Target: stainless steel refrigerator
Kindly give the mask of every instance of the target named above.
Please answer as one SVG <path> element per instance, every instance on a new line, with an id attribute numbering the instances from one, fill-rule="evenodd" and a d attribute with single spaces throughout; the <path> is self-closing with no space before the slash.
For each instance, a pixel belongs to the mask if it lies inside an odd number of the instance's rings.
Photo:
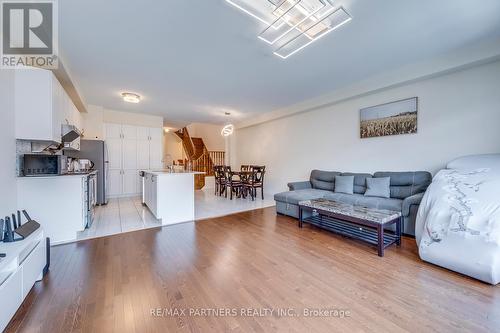
<path id="1" fill-rule="evenodd" d="M 88 159 L 94 164 L 93 169 L 98 171 L 97 176 L 97 204 L 102 205 L 107 204 L 106 191 L 108 165 L 107 156 L 108 156 L 105 142 L 100 140 L 81 140 L 80 151 L 65 151 L 65 155 L 69 157 L 84 159 Z"/>

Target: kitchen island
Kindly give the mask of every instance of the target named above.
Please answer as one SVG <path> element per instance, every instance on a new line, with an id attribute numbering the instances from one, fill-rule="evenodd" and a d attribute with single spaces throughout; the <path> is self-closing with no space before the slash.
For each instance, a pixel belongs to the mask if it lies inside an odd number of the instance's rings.
<path id="1" fill-rule="evenodd" d="M 203 174 L 203 172 L 187 171 L 174 171 L 162 170 L 158 171 L 150 170 L 142 170 L 141 174 L 143 178 L 142 201 L 150 210 L 155 217 L 162 220 L 162 224 L 165 225 L 189 221 L 193 221 L 195 217 L 194 208 L 194 175 L 199 174 Z"/>
<path id="2" fill-rule="evenodd" d="M 40 223 L 44 229 L 45 235 L 51 239 L 51 244 L 55 245 L 77 240 L 77 233 L 84 230 L 88 225 L 92 223 L 94 211 L 95 199 L 95 186 L 89 186 L 90 176 L 96 176 L 96 171 L 78 173 L 70 173 L 62 175 L 30 176 L 32 177 L 23 176 L 17 178 L 17 195 L 18 209 L 27 211 L 33 219 Z"/>

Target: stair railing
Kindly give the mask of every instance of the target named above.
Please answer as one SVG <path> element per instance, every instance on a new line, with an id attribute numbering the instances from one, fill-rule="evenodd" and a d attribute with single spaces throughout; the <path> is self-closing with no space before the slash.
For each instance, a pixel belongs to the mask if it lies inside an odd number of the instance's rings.
<path id="1" fill-rule="evenodd" d="M 217 166 L 220 165 L 225 165 L 225 152 L 223 151 L 208 151 L 209 155 L 212 161 L 213 165 Z"/>

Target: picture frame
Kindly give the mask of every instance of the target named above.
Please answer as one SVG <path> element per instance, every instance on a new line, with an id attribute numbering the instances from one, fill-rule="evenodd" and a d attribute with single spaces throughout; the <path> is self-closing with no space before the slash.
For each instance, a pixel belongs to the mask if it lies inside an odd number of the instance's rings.
<path id="1" fill-rule="evenodd" d="M 418 130 L 418 96 L 404 99 L 378 105 L 360 109 L 360 138 L 371 138 L 375 137 L 408 134 L 415 134 Z"/>

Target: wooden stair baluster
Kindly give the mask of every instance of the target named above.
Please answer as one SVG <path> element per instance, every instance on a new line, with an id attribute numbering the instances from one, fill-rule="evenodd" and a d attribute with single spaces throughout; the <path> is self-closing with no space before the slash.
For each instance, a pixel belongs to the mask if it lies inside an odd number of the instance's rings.
<path id="1" fill-rule="evenodd" d="M 192 171 L 204 172 L 206 174 L 195 175 L 195 189 L 202 189 L 205 185 L 205 176 L 214 176 L 213 167 L 216 165 L 224 165 L 225 155 L 225 151 L 208 151 L 202 138 L 191 137 L 187 128 L 185 127 L 175 132 L 175 133 L 180 139 L 181 137 L 183 147 L 186 154 L 187 160 L 184 166 L 186 170 L 190 163 L 192 167 Z"/>

